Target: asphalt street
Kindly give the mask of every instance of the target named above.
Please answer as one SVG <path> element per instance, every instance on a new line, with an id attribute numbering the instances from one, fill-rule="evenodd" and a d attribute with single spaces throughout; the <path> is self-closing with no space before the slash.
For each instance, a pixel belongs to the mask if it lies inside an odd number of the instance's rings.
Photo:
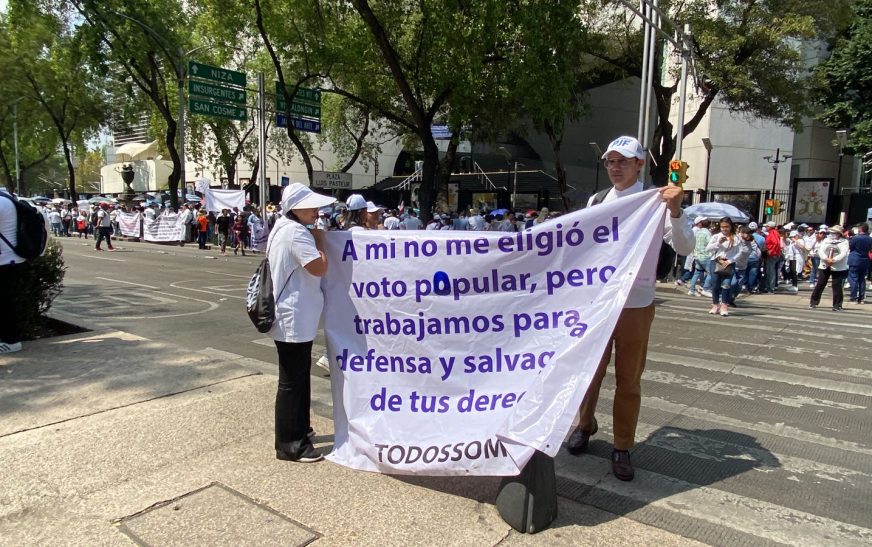
<path id="1" fill-rule="evenodd" d="M 863 545 L 872 543 L 872 366 L 872 306 L 849 306 L 842 314 L 828 311 L 829 292 L 818 310 L 807 310 L 808 288 L 795 295 L 744 298 L 729 318 L 708 315 L 709 300 L 691 297 L 666 285 L 658 289 L 657 311 L 643 383 L 643 404 L 633 458 L 638 470 L 632 483 L 601 480 L 609 465 L 611 431 L 610 406 L 615 382 L 610 374 L 604 383 L 597 415 L 601 432 L 594 436 L 588 454 L 575 458 L 563 452 L 557 459 L 559 495 L 713 545 L 755 544 Z M 92 240 L 64 240 L 64 254 L 68 269 L 63 293 L 54 304 L 58 311 L 92 325 L 113 328 L 177 345 L 181 353 L 209 347 L 272 363 L 276 354 L 269 339 L 255 332 L 244 312 L 245 286 L 261 257 L 221 257 L 213 250 L 118 241 L 118 252 L 94 252 Z M 317 403 L 329 405 L 329 391 L 323 389 L 314 394 Z M 313 374 L 326 375 L 313 367 Z"/>

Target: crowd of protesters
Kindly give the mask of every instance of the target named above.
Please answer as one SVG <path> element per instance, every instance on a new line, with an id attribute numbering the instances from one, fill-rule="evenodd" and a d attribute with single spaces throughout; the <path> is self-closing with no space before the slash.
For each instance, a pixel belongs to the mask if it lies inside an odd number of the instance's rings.
<path id="1" fill-rule="evenodd" d="M 679 259 L 680 268 L 674 283 L 688 287 L 688 295 L 712 298 L 710 314 L 729 315 L 729 308 L 736 306 L 736 297 L 741 293 L 753 294 L 798 293 L 802 282 L 812 289 L 809 308 L 817 308 L 828 283 L 832 288 L 832 311 L 843 311 L 843 292 L 846 281 L 849 285 L 849 300 L 856 304 L 864 304 L 866 299 L 866 284 L 870 279 L 870 263 L 872 244 L 867 223 L 861 223 L 849 229 L 839 226 L 796 224 L 792 222 L 780 226 L 771 221 L 760 226 L 754 222 L 739 227 L 729 218 L 722 218 L 714 222 L 700 216 L 693 221 L 696 244 L 693 254 Z"/>

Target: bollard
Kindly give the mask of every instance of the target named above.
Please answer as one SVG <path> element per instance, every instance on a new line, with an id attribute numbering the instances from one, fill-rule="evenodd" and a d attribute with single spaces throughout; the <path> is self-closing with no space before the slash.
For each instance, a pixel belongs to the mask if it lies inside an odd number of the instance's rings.
<path id="1" fill-rule="evenodd" d="M 496 506 L 502 519 L 518 532 L 533 534 L 546 529 L 557 516 L 556 474 L 553 458 L 537 450 L 518 476 L 506 477 L 502 480 L 496 502 Z"/>

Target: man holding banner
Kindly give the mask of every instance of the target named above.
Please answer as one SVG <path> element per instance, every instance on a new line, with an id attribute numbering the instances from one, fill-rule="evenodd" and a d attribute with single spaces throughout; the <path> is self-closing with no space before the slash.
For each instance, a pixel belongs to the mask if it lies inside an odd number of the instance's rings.
<path id="1" fill-rule="evenodd" d="M 599 365 L 581 405 L 579 423 L 566 442 L 570 453 L 577 455 L 586 450 L 590 438 L 598 429 L 594 414 L 601 385 L 614 347 L 616 386 L 613 407 L 614 448 L 612 458 L 613 474 L 620 480 L 628 481 L 633 479 L 634 471 L 628 451 L 633 445 L 641 401 L 641 377 L 645 366 L 650 329 L 654 316 L 655 281 L 653 272 L 656 267 L 659 245 L 654 244 L 650 249 L 628 296 Z M 640 173 L 645 164 L 645 151 L 636 138 L 624 136 L 611 142 L 602 158 L 613 187 L 591 197 L 588 206 L 609 202 L 643 192 L 644 188 Z M 669 213 L 664 224 L 663 240 L 674 248 L 679 255 L 687 255 L 693 252 L 695 244 L 694 233 L 681 208 L 683 196 L 682 187 L 668 186 L 659 189 L 662 199 L 667 205 Z M 643 275 L 647 267 L 652 275 Z"/>

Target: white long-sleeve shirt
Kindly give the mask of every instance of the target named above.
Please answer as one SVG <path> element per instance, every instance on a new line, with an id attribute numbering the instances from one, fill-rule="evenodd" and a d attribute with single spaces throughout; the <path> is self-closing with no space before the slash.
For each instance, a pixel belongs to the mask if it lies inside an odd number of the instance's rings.
<path id="1" fill-rule="evenodd" d="M 733 235 L 729 237 L 719 233 L 711 236 L 709 243 L 706 248 L 712 255 L 713 259 L 725 258 L 732 263 L 738 263 L 742 257 L 747 265 L 747 256 L 750 249 L 742 244 L 738 235 Z"/>
<path id="2" fill-rule="evenodd" d="M 624 308 L 643 308 L 652 304 L 655 296 L 656 270 L 660 249 L 659 245 L 652 245 L 649 249 L 643 262 L 643 269 L 650 268 L 649 272 L 642 271 L 638 275 L 625 303 Z M 679 217 L 672 217 L 667 210 L 664 223 L 663 241 L 670 245 L 680 255 L 689 255 L 694 251 L 695 239 L 690 223 L 683 211 Z M 600 203 L 608 202 L 619 198 L 633 195 L 644 191 L 644 184 L 638 180 L 633 186 L 624 190 L 611 189 Z M 588 206 L 592 205 L 595 196 L 592 196 L 588 202 Z"/>
<path id="3" fill-rule="evenodd" d="M 843 238 L 833 239 L 829 236 L 818 244 L 818 255 L 821 259 L 819 269 L 826 269 L 828 266 L 824 259 L 831 257 L 834 261 L 830 268 L 834 271 L 844 271 L 848 269 L 847 260 L 849 252 L 849 244 L 848 240 Z"/>

